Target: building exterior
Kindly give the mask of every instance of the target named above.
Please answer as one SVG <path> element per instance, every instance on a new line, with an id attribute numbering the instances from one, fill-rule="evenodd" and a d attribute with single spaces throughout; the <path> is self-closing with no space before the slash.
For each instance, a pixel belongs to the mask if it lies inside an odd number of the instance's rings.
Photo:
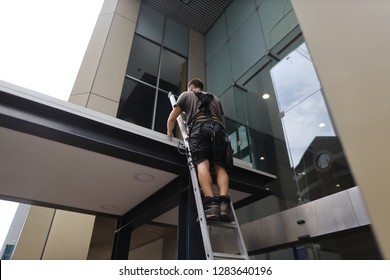
<path id="1" fill-rule="evenodd" d="M 302 1 L 273 0 L 200 1 L 105 0 L 68 104 L 59 103 L 32 93 L 27 97 L 24 91 L 5 86 L 1 90 L 8 95 L 1 101 L 16 112 L 4 114 L 1 124 L 8 140 L 23 138 L 22 133 L 45 139 L 44 143 L 34 138 L 36 148 L 43 146 L 69 155 L 68 175 L 59 173 L 64 178 L 75 176 L 75 180 L 62 180 L 57 189 L 63 195 L 20 192 L 4 189 L 1 195 L 19 201 L 25 200 L 32 204 L 17 243 L 13 249 L 12 259 L 178 259 L 201 258 L 194 247 L 199 237 L 193 228 L 188 177 L 185 161 L 177 152 L 178 141 L 171 143 L 165 138 L 166 120 L 171 108 L 167 95 L 168 91 L 178 94 L 185 89 L 189 78 L 198 77 L 205 81 L 207 90 L 219 95 L 224 107 L 227 131 L 231 136 L 236 165 L 231 175 L 232 194 L 251 259 L 381 259 L 386 257 L 378 244 L 363 194 L 343 148 L 343 142 L 335 128 L 339 123 L 330 114 L 323 86 L 317 75 L 317 66 L 305 34 L 298 11 L 305 20 L 309 7 Z M 230 251 L 229 233 L 216 232 L 212 234 L 215 247 Z M 18 121 L 18 110 L 34 117 L 32 122 Z M 38 184 L 50 184 L 47 180 L 36 183 L 35 191 L 43 188 Z M 102 200 L 110 201 L 97 207 L 92 203 Z M 76 199 L 64 189 L 81 196 Z M 92 176 L 93 182 L 83 180 Z M 88 203 L 80 199 L 87 197 Z"/>

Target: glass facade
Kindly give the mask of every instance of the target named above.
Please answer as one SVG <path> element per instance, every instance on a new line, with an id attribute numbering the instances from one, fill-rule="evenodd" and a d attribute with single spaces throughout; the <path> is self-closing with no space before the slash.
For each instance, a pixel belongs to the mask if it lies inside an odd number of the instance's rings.
<path id="1" fill-rule="evenodd" d="M 243 216 L 255 219 L 311 201 L 356 185 L 353 179 L 339 141 L 332 124 L 315 70 L 302 36 L 290 1 L 284 0 L 243 1 L 235 0 L 231 4 L 205 36 L 205 64 L 207 89 L 220 97 L 225 111 L 227 132 L 230 134 L 235 157 L 249 163 L 252 167 L 277 176 L 277 180 L 265 186 L 275 193 L 273 201 L 277 201 L 278 206 L 266 211 L 259 211 L 256 204 L 246 207 L 246 211 L 252 214 Z M 171 108 L 169 101 L 166 97 L 168 92 L 179 93 L 186 89 L 189 40 L 189 32 L 187 28 L 146 5 L 142 4 L 130 55 L 118 113 L 119 118 L 165 134 L 166 120 Z"/>
<path id="2" fill-rule="evenodd" d="M 167 93 L 171 91 L 176 94 L 185 89 L 187 77 L 187 65 L 189 32 L 187 28 L 145 5 L 142 4 L 127 68 L 117 117 L 136 124 L 162 133 L 166 133 L 166 120 L 171 109 L 170 101 L 167 97 Z"/>
<path id="3" fill-rule="evenodd" d="M 298 204 L 314 200 L 336 192 L 356 186 L 340 143 L 332 124 L 321 89 L 321 87 L 308 51 L 304 43 L 287 55 L 271 69 L 271 73 L 279 110 L 281 116 L 282 124 L 291 166 L 294 173 L 294 180 L 297 188 Z"/>
<path id="4" fill-rule="evenodd" d="M 207 90 L 219 96 L 224 108 L 227 130 L 230 135 L 235 157 L 251 164 L 253 168 L 275 175 L 277 179 L 265 186 L 275 194 L 237 210 L 240 222 L 246 223 L 356 186 L 326 105 L 321 86 L 302 35 L 290 1 L 286 0 L 234 0 L 205 36 L 205 62 Z M 187 77 L 188 29 L 147 6 L 142 5 L 123 89 L 118 117 L 165 134 L 166 118 L 171 110 L 166 95 L 169 90 L 178 93 L 186 88 Z M 324 243 L 299 244 L 294 247 L 280 249 L 265 256 L 260 254 L 253 258 L 284 259 L 349 259 L 345 252 L 329 253 L 323 244 L 339 244 L 339 239 L 327 236 Z M 370 229 L 366 228 L 358 237 L 367 236 L 373 240 Z M 380 258 L 375 245 L 369 247 L 374 251 L 372 258 Z"/>
<path id="5" fill-rule="evenodd" d="M 267 187 L 274 192 L 279 207 L 269 211 L 259 210 L 256 204 L 246 207 L 244 216 L 253 219 L 299 205 L 351 187 L 356 185 L 353 179 L 327 109 L 309 52 L 299 31 L 299 26 L 290 1 L 234 1 L 206 35 L 206 73 L 208 90 L 220 96 L 223 103 L 227 120 L 227 129 L 231 137 L 236 157 L 251 163 L 254 168 L 276 175 L 278 179 Z M 292 32 L 298 35 L 291 36 Z"/>

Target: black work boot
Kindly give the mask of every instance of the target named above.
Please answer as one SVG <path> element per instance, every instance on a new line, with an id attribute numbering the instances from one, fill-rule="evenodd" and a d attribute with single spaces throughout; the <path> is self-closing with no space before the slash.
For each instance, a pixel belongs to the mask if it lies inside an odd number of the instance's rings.
<path id="1" fill-rule="evenodd" d="M 205 197 L 204 202 L 204 211 L 205 217 L 207 220 L 211 220 L 215 221 L 219 220 L 219 205 L 217 199 L 213 197 Z"/>
<path id="2" fill-rule="evenodd" d="M 219 199 L 219 216 L 220 220 L 226 222 L 230 222 L 233 220 L 232 217 L 232 213 L 231 204 L 230 206 L 231 201 L 230 196 L 226 195 L 224 196 L 220 196 Z"/>

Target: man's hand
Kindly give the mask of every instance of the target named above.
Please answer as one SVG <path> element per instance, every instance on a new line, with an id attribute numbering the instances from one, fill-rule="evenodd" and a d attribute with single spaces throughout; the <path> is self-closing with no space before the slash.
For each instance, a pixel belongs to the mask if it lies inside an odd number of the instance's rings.
<path id="1" fill-rule="evenodd" d="M 172 132 L 173 131 L 176 121 L 177 117 L 181 114 L 182 110 L 181 110 L 180 106 L 175 106 L 171 112 L 168 118 L 167 123 L 167 133 L 168 141 L 169 139 L 171 142 L 172 135 L 173 137 Z"/>

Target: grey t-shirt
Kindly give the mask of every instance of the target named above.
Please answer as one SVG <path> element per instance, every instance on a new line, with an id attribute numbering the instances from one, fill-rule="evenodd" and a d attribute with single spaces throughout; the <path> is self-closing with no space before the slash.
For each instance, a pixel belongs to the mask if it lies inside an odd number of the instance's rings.
<path id="1" fill-rule="evenodd" d="M 202 102 L 198 96 L 192 91 L 184 91 L 179 97 L 177 101 L 175 106 L 179 106 L 182 110 L 187 115 L 186 119 L 188 124 L 191 124 L 193 120 L 200 116 L 205 114 L 199 108 L 202 104 Z M 223 121 L 223 111 L 220 100 L 217 96 L 214 95 L 210 102 L 209 106 L 212 116 L 217 117 L 222 124 Z M 203 94 L 208 92 L 201 91 Z"/>

